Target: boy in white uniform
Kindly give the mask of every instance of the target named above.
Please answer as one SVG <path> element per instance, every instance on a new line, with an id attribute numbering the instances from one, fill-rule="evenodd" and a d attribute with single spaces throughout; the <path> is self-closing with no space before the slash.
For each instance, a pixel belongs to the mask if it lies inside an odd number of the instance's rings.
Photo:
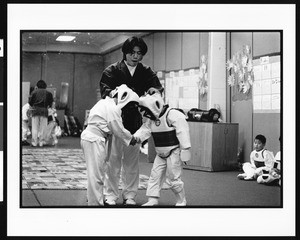
<path id="1" fill-rule="evenodd" d="M 250 157 L 250 162 L 248 162 L 244 163 L 242 168 L 243 168 L 244 173 L 240 174 L 239 173 L 237 177 L 240 179 L 247 180 L 257 179 L 258 176 L 262 175 L 262 170 L 266 169 L 270 169 L 273 167 L 274 163 L 274 158 L 273 153 L 265 149 L 266 140 L 265 136 L 259 134 L 255 137 L 254 144 L 254 150 L 251 152 Z"/>
<path id="2" fill-rule="evenodd" d="M 31 108 L 29 103 L 26 103 L 22 108 L 22 145 L 30 145 L 27 141 L 28 136 L 32 135 L 29 127 L 29 121 L 31 120 L 30 109 Z"/>
<path id="3" fill-rule="evenodd" d="M 264 167 L 262 170 L 262 174 L 259 175 L 257 179 L 257 182 L 261 184 L 268 184 L 266 185 L 276 184 L 281 185 L 281 151 L 278 151 L 275 157 L 274 162 L 273 168 L 269 169 L 270 168 Z M 279 138 L 279 141 L 281 141 L 281 138 Z"/>
<path id="4" fill-rule="evenodd" d="M 151 95 L 150 94 L 140 97 L 140 110 L 148 119 L 134 135 L 138 140 L 142 142 L 149 138 L 152 133 L 157 154 L 153 164 L 149 180 L 146 195 L 149 197 L 147 202 L 141 206 L 153 206 L 158 205 L 158 200 L 160 196 L 160 191 L 166 178 L 166 183 L 170 185 L 171 189 L 174 193 L 176 198 L 176 202 L 175 206 L 186 206 L 186 201 L 184 188 L 184 184 L 181 179 L 182 171 L 182 161 L 189 161 L 191 156 L 190 149 L 191 145 L 190 140 L 189 129 L 186 117 L 183 113 L 176 109 L 169 108 L 169 106 L 164 104 L 161 94 L 157 91 Z"/>
<path id="5" fill-rule="evenodd" d="M 56 125 L 57 127 L 56 119 L 57 115 L 55 106 L 55 102 L 53 102 L 51 107 L 48 108 L 48 123 L 44 133 L 45 135 L 44 137 L 46 144 L 47 142 L 54 146 L 57 145 L 58 141 L 55 131 Z M 52 140 L 51 144 L 50 141 L 50 140 Z"/>
<path id="6" fill-rule="evenodd" d="M 103 186 L 104 178 L 107 177 L 106 170 L 110 153 L 111 139 L 112 134 L 121 139 L 124 144 L 128 146 L 129 144 L 134 145 L 136 141 L 129 131 L 125 129 L 122 123 L 121 113 L 121 109 L 125 107 L 128 103 L 137 105 L 139 99 L 137 94 L 130 89 L 124 84 L 115 89 L 112 97 L 107 97 L 98 101 L 90 111 L 87 123 L 88 125 L 81 135 L 81 146 L 83 150 L 84 156 L 87 166 L 87 176 L 88 182 L 87 191 L 88 205 L 104 205 L 103 198 Z M 105 147 L 108 142 L 108 148 Z"/>

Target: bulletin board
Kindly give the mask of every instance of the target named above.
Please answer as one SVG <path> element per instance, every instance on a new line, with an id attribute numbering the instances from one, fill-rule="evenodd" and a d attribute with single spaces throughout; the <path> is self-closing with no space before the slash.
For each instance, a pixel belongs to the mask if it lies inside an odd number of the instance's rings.
<path id="1" fill-rule="evenodd" d="M 200 77 L 199 69 L 190 69 L 188 70 L 172 71 L 165 74 L 165 101 L 170 107 L 179 108 L 183 109 L 184 111 L 188 111 L 192 108 L 199 108 L 199 75 Z"/>
<path id="2" fill-rule="evenodd" d="M 281 69 L 280 56 L 279 55 L 275 56 L 265 56 L 258 59 L 253 60 L 254 83 L 253 84 L 253 113 L 280 113 L 280 97 L 281 91 L 280 87 L 282 82 L 281 75 Z"/>

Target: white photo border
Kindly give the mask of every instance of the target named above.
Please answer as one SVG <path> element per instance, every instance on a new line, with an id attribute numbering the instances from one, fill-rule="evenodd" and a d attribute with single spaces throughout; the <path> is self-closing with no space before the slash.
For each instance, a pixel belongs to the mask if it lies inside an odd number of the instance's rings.
<path id="1" fill-rule="evenodd" d="M 295 150 L 295 112 L 295 41 L 296 37 L 295 28 L 295 4 L 7 4 L 7 77 L 7 114 L 8 118 L 7 125 L 7 192 L 7 236 L 14 236 L 295 236 Z M 17 143 L 20 138 L 19 127 L 20 80 L 20 30 L 61 30 L 122 30 L 183 30 L 283 30 L 283 77 L 285 81 L 283 89 L 283 134 L 284 144 L 283 149 L 290 149 L 283 153 L 283 158 L 288 160 L 284 167 L 283 196 L 283 208 L 251 208 L 245 209 L 229 208 L 150 209 L 87 209 L 70 208 L 30 209 L 20 208 L 20 147 Z M 251 227 L 253 222 L 267 220 L 267 227 Z"/>

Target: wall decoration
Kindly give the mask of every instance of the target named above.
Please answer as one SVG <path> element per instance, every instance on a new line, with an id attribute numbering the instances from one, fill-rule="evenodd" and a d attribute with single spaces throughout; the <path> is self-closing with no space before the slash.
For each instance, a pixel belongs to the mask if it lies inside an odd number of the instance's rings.
<path id="1" fill-rule="evenodd" d="M 253 84 L 254 76 L 253 71 L 253 67 L 250 46 L 246 45 L 244 45 L 242 51 L 239 51 L 232 56 L 232 59 L 228 60 L 226 66 L 227 64 L 227 71 L 229 72 L 228 81 L 228 85 L 232 87 L 236 87 L 238 91 L 244 94 L 248 95 L 251 91 L 251 87 Z"/>
<path id="2" fill-rule="evenodd" d="M 281 83 L 282 82 L 281 77 L 281 59 L 279 55 L 273 56 L 265 56 L 258 59 L 253 60 L 254 81 L 253 86 L 253 113 L 280 113 Z"/>
<path id="3" fill-rule="evenodd" d="M 198 87 L 201 98 L 202 97 L 208 92 L 208 86 L 207 81 L 208 77 L 207 70 L 207 58 L 204 54 L 203 56 L 202 54 L 201 59 L 199 71 L 199 78 Z"/>

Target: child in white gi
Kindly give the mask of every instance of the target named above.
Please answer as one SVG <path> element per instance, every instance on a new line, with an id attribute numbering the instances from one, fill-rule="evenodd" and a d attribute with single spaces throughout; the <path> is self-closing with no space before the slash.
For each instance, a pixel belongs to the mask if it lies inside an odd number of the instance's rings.
<path id="1" fill-rule="evenodd" d="M 125 129 L 122 123 L 121 113 L 121 109 L 125 107 L 128 103 L 133 103 L 138 104 L 139 96 L 125 85 L 121 85 L 114 90 L 113 98 L 107 97 L 98 101 L 90 111 L 86 128 L 81 135 L 81 145 L 87 166 L 87 176 L 88 182 L 87 191 L 88 205 L 104 205 L 103 200 L 103 183 L 106 176 L 106 163 L 109 158 L 110 153 L 111 135 L 113 134 L 117 137 L 122 140 L 124 144 L 128 146 L 129 144 L 134 145 L 136 141 L 129 131 Z M 108 148 L 106 148 L 106 143 L 108 143 Z"/>
<path id="2" fill-rule="evenodd" d="M 26 103 L 22 108 L 22 145 L 29 145 L 31 144 L 27 142 L 27 138 L 31 135 L 31 132 L 29 126 L 29 122 L 31 118 L 30 109 L 31 108 L 29 103 Z"/>
<path id="3" fill-rule="evenodd" d="M 263 184 L 271 185 L 272 184 L 276 184 L 281 185 L 281 151 L 278 151 L 275 157 L 273 168 L 270 169 L 266 167 L 263 168 L 261 173 L 257 178 L 257 182 Z M 281 141 L 281 138 L 279 138 L 279 141 Z"/>
<path id="4" fill-rule="evenodd" d="M 57 146 L 58 140 L 55 131 L 56 126 L 57 126 L 56 120 L 57 112 L 56 114 L 55 102 L 53 102 L 51 107 L 48 108 L 48 123 L 44 133 L 45 135 L 44 140 L 45 138 L 45 142 L 50 142 L 50 140 L 52 140 L 51 145 L 55 146 L 56 144 Z"/>
<path id="5" fill-rule="evenodd" d="M 140 110 L 148 119 L 134 135 L 138 140 L 142 142 L 150 137 L 151 133 L 153 137 L 157 155 L 154 161 L 149 180 L 146 195 L 149 197 L 147 202 L 141 206 L 153 206 L 158 205 L 158 200 L 160 196 L 160 191 L 166 178 L 166 183 L 170 186 L 176 197 L 176 202 L 175 206 L 186 206 L 186 200 L 183 181 L 181 180 L 182 170 L 182 161 L 189 161 L 191 156 L 190 149 L 191 145 L 190 141 L 189 128 L 184 114 L 176 109 L 169 108 L 169 106 L 164 104 L 161 94 L 157 92 L 150 95 L 150 94 L 140 97 Z"/>
<path id="6" fill-rule="evenodd" d="M 254 140 L 254 150 L 251 152 L 250 157 L 250 162 L 248 162 L 244 163 L 242 167 L 244 172 L 245 173 L 239 174 L 238 174 L 237 178 L 245 180 L 250 180 L 257 179 L 257 177 L 263 173 L 262 170 L 266 169 L 270 169 L 273 167 L 274 163 L 274 158 L 273 153 L 265 149 L 266 140 L 265 136 L 261 135 L 257 135 Z"/>

